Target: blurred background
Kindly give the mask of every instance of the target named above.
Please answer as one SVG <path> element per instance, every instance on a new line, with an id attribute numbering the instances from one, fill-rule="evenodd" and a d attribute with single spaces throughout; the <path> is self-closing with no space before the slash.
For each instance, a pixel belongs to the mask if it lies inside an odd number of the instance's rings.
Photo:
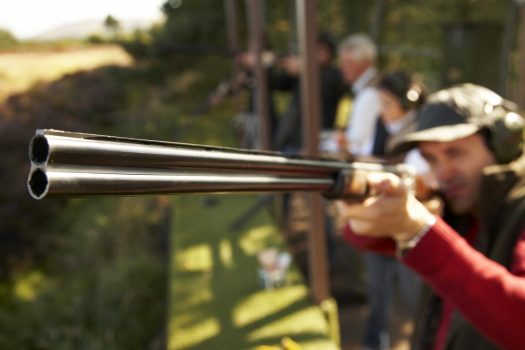
<path id="1" fill-rule="evenodd" d="M 282 223 L 271 210 L 259 210 L 244 223 L 232 226 L 243 211 L 261 199 L 251 195 L 122 197 L 32 200 L 26 191 L 26 180 L 29 169 L 27 146 L 36 128 L 50 128 L 121 136 L 239 147 L 239 136 L 234 117 L 249 96 L 245 89 L 228 93 L 217 103 L 216 97 L 232 80 L 235 50 L 249 49 L 249 8 L 253 1 L 168 0 L 100 1 L 20 0 L 0 2 L 0 241 L 0 349 L 295 349 L 358 349 L 365 309 L 359 306 L 349 315 L 340 309 L 339 320 L 327 318 L 322 306 L 314 302 L 305 275 L 304 244 L 281 233 Z M 368 33 L 379 46 L 379 69 L 405 69 L 418 74 L 431 92 L 459 81 L 479 83 L 524 106 L 523 19 L 521 1 L 476 0 L 318 0 L 317 5 L 317 26 L 340 40 L 352 33 Z M 260 5 L 267 48 L 280 57 L 297 53 L 298 42 L 296 1 L 288 0 L 263 0 Z M 269 248 L 290 252 L 294 258 L 284 286 L 266 290 L 259 279 L 259 252 Z M 276 96 L 276 109 L 281 112 L 290 96 L 280 92 Z M 403 324 L 399 325 L 398 349 L 406 348 Z M 235 45 L 232 49 L 232 12 L 235 16 Z M 339 344 L 338 325 L 343 343 Z"/>

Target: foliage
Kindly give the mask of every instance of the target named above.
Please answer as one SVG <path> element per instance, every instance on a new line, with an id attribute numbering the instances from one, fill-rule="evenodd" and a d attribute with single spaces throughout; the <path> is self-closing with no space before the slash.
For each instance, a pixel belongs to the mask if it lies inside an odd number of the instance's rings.
<path id="1" fill-rule="evenodd" d="M 15 37 L 12 33 L 7 30 L 3 29 L 0 28 L 0 50 L 9 49 L 15 47 L 18 43 L 17 39 Z"/>
<path id="2" fill-rule="evenodd" d="M 105 18 L 104 22 L 104 26 L 110 31 L 116 32 L 117 31 L 120 29 L 120 22 L 114 17 L 110 15 L 109 15 Z"/>
<path id="3" fill-rule="evenodd" d="M 43 285 L 35 285 L 37 296 L 29 299 L 15 293 L 3 293 L 0 306 L 3 311 L 0 315 L 0 349 L 162 349 L 163 340 L 163 311 L 164 295 L 158 293 L 164 289 L 164 268 L 155 257 L 138 251 L 135 255 L 124 257 L 98 267 L 87 267 L 78 263 L 76 272 L 62 273 L 51 278 L 44 277 Z M 18 284 L 25 283 L 24 276 L 18 276 Z"/>
<path id="4" fill-rule="evenodd" d="M 332 32 L 336 38 L 341 39 L 353 32 L 375 33 L 380 49 L 380 68 L 385 70 L 402 69 L 418 73 L 433 91 L 446 83 L 444 76 L 451 63 L 445 54 L 444 41 L 448 25 L 452 23 L 463 23 L 476 24 L 495 23 L 502 26 L 505 21 L 506 9 L 498 0 L 434 0 L 430 1 L 410 0 L 377 1 L 357 0 L 351 2 L 339 0 L 326 0 L 317 6 L 318 29 Z M 167 58 L 171 59 L 175 56 L 197 54 L 227 54 L 225 12 L 222 4 L 212 10 L 209 2 L 202 0 L 185 1 L 181 0 L 170 0 L 165 2 L 163 9 L 167 19 L 164 25 L 126 41 L 125 46 L 131 54 L 138 58 Z M 265 34 L 268 46 L 280 54 L 298 51 L 298 43 L 296 10 L 295 1 L 267 0 L 263 11 L 265 26 Z M 249 36 L 248 16 L 245 2 L 235 2 L 238 22 L 238 30 L 237 34 L 240 47 L 248 47 Z M 491 50 L 493 56 L 498 54 L 499 50 Z"/>
<path id="5" fill-rule="evenodd" d="M 196 45 L 225 46 L 225 31 L 216 29 L 225 27 L 224 11 L 218 11 L 216 7 L 211 6 L 210 2 L 205 0 L 179 1 L 169 0 L 162 6 L 162 10 L 166 16 L 166 21 L 158 39 L 159 41 L 157 50 L 162 50 L 164 44 L 167 50 L 174 45 L 191 46 Z"/>
<path id="6" fill-rule="evenodd" d="M 134 30 L 131 36 L 127 38 L 122 38 L 118 41 L 121 46 L 134 58 L 143 60 L 149 56 L 151 43 L 152 39 L 152 34 L 154 31 L 154 29 L 148 30 L 150 31 L 137 29 L 138 30 Z"/>
<path id="7" fill-rule="evenodd" d="M 382 48 L 381 63 L 385 69 L 406 69 L 424 76 L 429 85 L 434 89 L 439 88 L 442 83 L 442 76 L 447 64 L 444 55 L 444 36 L 447 24 L 454 23 L 504 23 L 505 7 L 501 6 L 501 2 L 492 0 L 484 1 L 481 7 L 481 1 L 459 0 L 452 1 L 446 0 L 424 1 L 408 0 L 393 0 L 388 3 L 379 42 Z"/>
<path id="8" fill-rule="evenodd" d="M 134 57 L 140 59 L 171 59 L 175 53 L 191 54 L 215 52 L 226 53 L 226 39 L 225 32 L 216 28 L 225 28 L 225 22 L 223 11 L 217 11 L 215 7 L 210 6 L 210 2 L 205 0 L 194 0 L 190 1 L 176 0 L 169 0 L 164 3 L 162 10 L 167 18 L 162 25 L 153 26 L 150 30 L 135 31 L 131 37 L 121 40 L 123 47 Z"/>
<path id="9" fill-rule="evenodd" d="M 0 107 L 0 131 L 3 136 L 0 141 L 3 151 L 0 155 L 2 166 L 0 179 L 6 187 L 0 195 L 0 220 L 3 224 L 0 230 L 0 267 L 2 274 L 0 278 L 0 348 L 47 349 L 145 349 L 161 349 L 164 341 L 164 315 L 166 266 L 163 260 L 167 253 L 165 238 L 169 229 L 169 206 L 157 199 L 57 200 L 38 202 L 29 198 L 24 182 L 28 172 L 27 145 L 36 128 L 52 128 L 109 134 L 119 133 L 124 135 L 133 123 L 144 126 L 156 94 L 149 93 L 153 79 L 149 76 L 150 69 L 108 66 L 88 72 L 71 73 L 54 82 L 38 84 L 27 92 L 13 95 Z M 170 128 L 161 128 L 170 134 Z"/>
<path id="10" fill-rule="evenodd" d="M 36 233 L 41 229 L 45 230 L 53 214 L 66 204 L 60 201 L 52 201 L 43 206 L 28 197 L 24 180 L 28 174 L 27 148 L 28 142 L 37 128 L 50 128 L 97 133 L 125 133 L 127 129 L 138 126 L 142 129 L 154 116 L 149 113 L 150 104 L 156 104 L 157 91 L 149 92 L 151 69 L 133 69 L 115 66 L 108 66 L 88 72 L 80 72 L 68 74 L 58 80 L 48 84 L 42 83 L 35 86 L 26 93 L 11 95 L 0 108 L 0 131 L 3 136 L 0 140 L 0 144 L 4 152 L 0 155 L 3 166 L 0 172 L 0 179 L 6 187 L 0 195 L 0 200 L 7 205 L 0 206 L 0 220 L 4 223 L 0 229 L 0 236 L 5 244 L 0 246 L 0 259 L 2 272 L 10 271 L 9 262 L 18 262 L 21 258 L 31 261 L 33 257 L 26 255 L 33 250 L 29 247 L 38 246 L 38 240 L 47 238 Z"/>

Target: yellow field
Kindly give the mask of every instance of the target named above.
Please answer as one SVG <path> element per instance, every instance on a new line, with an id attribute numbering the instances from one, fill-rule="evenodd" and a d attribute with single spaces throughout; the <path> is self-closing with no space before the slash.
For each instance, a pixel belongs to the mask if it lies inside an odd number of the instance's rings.
<path id="1" fill-rule="evenodd" d="M 132 62 L 132 59 L 120 46 L 106 45 L 104 46 L 94 46 L 86 48 L 77 48 L 73 49 L 30 52 L 12 52 L 0 53 L 0 102 L 4 101 L 6 97 L 13 93 L 25 91 L 35 83 L 41 81 L 50 81 L 58 78 L 65 74 L 81 70 L 87 70 L 108 64 L 127 65 Z"/>

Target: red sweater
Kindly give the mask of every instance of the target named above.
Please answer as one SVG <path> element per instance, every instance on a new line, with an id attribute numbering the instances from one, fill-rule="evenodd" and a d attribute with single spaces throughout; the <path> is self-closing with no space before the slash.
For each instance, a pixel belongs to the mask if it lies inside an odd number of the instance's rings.
<path id="1" fill-rule="evenodd" d="M 523 348 L 525 344 L 525 227 L 522 231 L 513 251 L 512 265 L 510 271 L 499 264 L 487 258 L 472 247 L 439 217 L 436 222 L 414 248 L 403 257 L 403 262 L 421 276 L 435 290 L 441 295 L 445 303 L 456 309 L 474 326 L 500 347 L 511 349 Z M 354 234 L 347 224 L 344 235 L 346 240 L 362 248 L 385 254 L 395 254 L 395 244 L 393 240 L 368 238 Z M 437 343 L 443 344 L 443 339 L 437 339 Z"/>

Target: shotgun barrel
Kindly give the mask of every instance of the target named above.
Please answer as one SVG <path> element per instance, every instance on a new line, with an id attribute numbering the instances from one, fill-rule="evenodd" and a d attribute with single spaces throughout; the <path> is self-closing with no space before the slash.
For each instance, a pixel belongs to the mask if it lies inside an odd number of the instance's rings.
<path id="1" fill-rule="evenodd" d="M 413 178 L 413 169 L 403 165 L 387 166 L 375 163 L 343 162 L 320 158 L 288 157 L 276 152 L 267 152 L 171 142 L 79 133 L 56 130 L 44 129 L 37 130 L 29 145 L 29 157 L 32 162 L 28 180 L 29 193 L 37 200 L 50 196 L 133 195 L 191 193 L 264 192 L 318 191 L 329 197 L 357 197 L 366 195 L 367 190 L 362 175 L 368 172 L 392 172 L 408 179 Z"/>

